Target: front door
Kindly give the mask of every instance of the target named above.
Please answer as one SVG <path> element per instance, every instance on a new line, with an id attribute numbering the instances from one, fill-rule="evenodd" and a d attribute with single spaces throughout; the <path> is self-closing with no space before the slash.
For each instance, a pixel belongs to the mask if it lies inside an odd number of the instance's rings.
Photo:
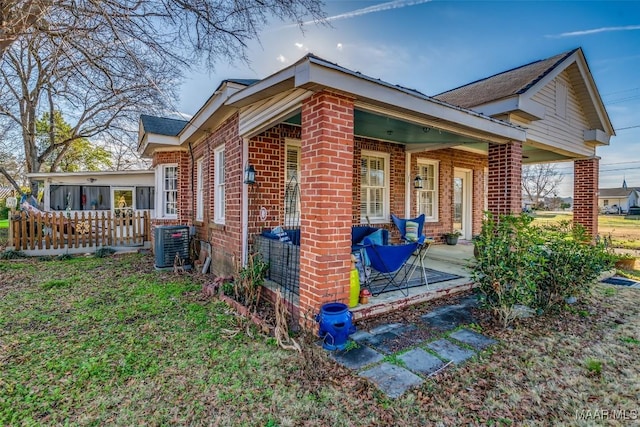
<path id="1" fill-rule="evenodd" d="M 471 215 L 472 175 L 470 170 L 454 168 L 453 189 L 453 229 L 461 232 L 461 239 L 472 239 Z"/>

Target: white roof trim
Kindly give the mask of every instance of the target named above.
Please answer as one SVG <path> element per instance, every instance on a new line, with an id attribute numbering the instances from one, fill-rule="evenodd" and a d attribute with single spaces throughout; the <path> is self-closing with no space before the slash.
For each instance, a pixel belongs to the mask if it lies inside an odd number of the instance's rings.
<path id="1" fill-rule="evenodd" d="M 605 145 L 609 145 L 610 138 L 611 136 L 599 129 L 584 130 L 584 141 L 587 143 L 591 143 Z"/>
<path id="2" fill-rule="evenodd" d="M 243 106 L 266 97 L 277 87 L 277 92 L 292 87 L 316 90 L 323 88 L 337 90 L 387 109 L 416 113 L 425 120 L 432 119 L 448 122 L 469 130 L 474 134 L 483 133 L 486 140 L 505 142 L 511 140 L 526 141 L 526 131 L 520 127 L 468 110 L 450 105 L 436 99 L 356 73 L 314 57 L 306 57 L 294 65 L 230 96 L 226 105 Z M 259 92 L 267 92 L 262 97 Z M 392 113 L 385 110 L 385 114 Z"/>
<path id="3" fill-rule="evenodd" d="M 549 73 L 534 85 L 527 90 L 522 96 L 530 98 L 548 84 L 571 65 L 574 63 L 577 65 L 589 93 L 590 98 L 594 105 L 600 121 L 605 130 L 612 136 L 615 136 L 615 131 L 611 123 L 590 71 L 587 63 L 581 49 L 579 49 L 571 55 L 566 58 Z"/>

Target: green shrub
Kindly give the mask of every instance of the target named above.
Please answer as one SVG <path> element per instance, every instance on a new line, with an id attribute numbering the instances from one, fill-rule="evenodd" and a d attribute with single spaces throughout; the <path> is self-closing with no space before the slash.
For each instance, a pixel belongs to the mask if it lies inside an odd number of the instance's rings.
<path id="1" fill-rule="evenodd" d="M 95 257 L 99 258 L 103 258 L 111 255 L 115 253 L 116 252 L 114 248 L 108 247 L 101 247 L 97 249 L 95 253 Z"/>
<path id="2" fill-rule="evenodd" d="M 604 243 L 599 242 L 593 243 L 583 227 L 566 222 L 555 225 L 536 227 L 531 225 L 532 218 L 528 215 L 516 216 L 501 216 L 497 221 L 490 214 L 483 223 L 482 233 L 474 239 L 477 250 L 476 263 L 472 271 L 472 276 L 484 298 L 485 305 L 491 309 L 506 328 L 515 318 L 518 304 L 544 311 L 562 304 L 568 296 L 578 297 L 587 293 L 600 273 L 612 265 L 612 258 Z"/>
<path id="3" fill-rule="evenodd" d="M 473 280 L 478 283 L 480 292 L 484 295 L 484 302 L 506 327 L 516 318 L 518 305 L 524 305 L 529 306 L 535 303 L 537 286 L 541 274 L 545 274 L 544 266 L 545 258 L 541 240 L 534 227 L 530 226 L 532 219 L 529 215 L 517 216 L 501 216 L 497 222 L 489 213 L 483 224 L 481 234 L 474 239 L 477 250 L 476 263 L 473 268 L 472 275 Z"/>
<path id="4" fill-rule="evenodd" d="M 578 297 L 588 293 L 599 274 L 613 265 L 613 259 L 607 251 L 604 243 L 600 242 L 592 243 L 590 238 L 583 226 L 566 221 L 557 224 L 546 225 L 540 229 L 540 234 L 544 240 L 546 262 L 544 263 L 545 269 L 544 280 L 539 280 L 536 301 L 536 306 L 542 310 L 546 310 L 563 304 L 567 297 Z"/>
<path id="5" fill-rule="evenodd" d="M 0 259 L 6 259 L 4 260 L 12 259 L 23 258 L 27 256 L 23 253 L 24 252 L 9 249 L 11 250 L 5 250 L 4 252 L 0 253 Z"/>

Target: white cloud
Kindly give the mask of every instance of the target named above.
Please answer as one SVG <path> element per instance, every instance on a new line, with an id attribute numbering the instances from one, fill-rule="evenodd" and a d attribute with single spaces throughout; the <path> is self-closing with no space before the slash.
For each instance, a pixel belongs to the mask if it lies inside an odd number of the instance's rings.
<path id="1" fill-rule="evenodd" d="M 553 38 L 574 37 L 594 34 L 606 32 L 625 31 L 629 31 L 640 30 L 640 25 L 631 25 L 627 26 L 605 27 L 571 32 L 567 32 L 556 35 L 549 35 L 546 37 Z"/>
<path id="2" fill-rule="evenodd" d="M 304 45 L 301 43 L 295 43 L 295 45 L 298 49 L 302 49 Z"/>
<path id="3" fill-rule="evenodd" d="M 287 59 L 281 54 L 277 56 L 276 60 L 281 63 L 286 63 Z"/>

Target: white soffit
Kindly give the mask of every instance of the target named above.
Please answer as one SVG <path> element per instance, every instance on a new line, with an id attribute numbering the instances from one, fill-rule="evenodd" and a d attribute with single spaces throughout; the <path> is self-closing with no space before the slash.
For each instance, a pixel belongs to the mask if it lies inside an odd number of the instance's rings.
<path id="1" fill-rule="evenodd" d="M 289 91 L 277 94 L 270 98 L 253 104 L 241 110 L 239 117 L 239 134 L 245 138 L 250 138 L 258 134 L 271 127 L 275 124 L 286 119 L 296 112 L 300 107 L 303 100 L 308 98 L 314 93 L 303 89 L 294 89 Z"/>

